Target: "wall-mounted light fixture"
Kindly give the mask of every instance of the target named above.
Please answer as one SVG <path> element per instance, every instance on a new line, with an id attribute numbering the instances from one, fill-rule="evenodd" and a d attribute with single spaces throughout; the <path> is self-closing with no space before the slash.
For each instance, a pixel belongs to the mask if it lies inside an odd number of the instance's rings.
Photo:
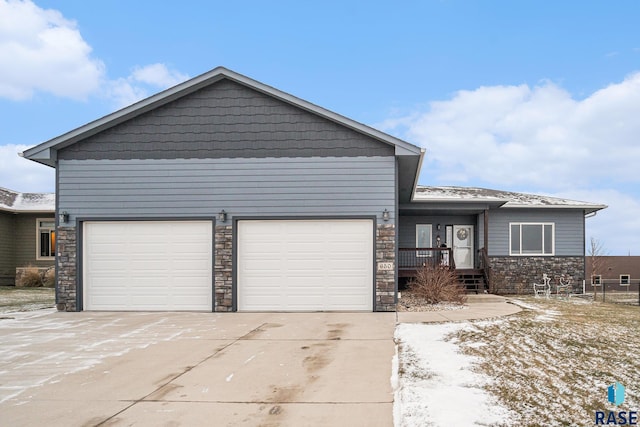
<path id="1" fill-rule="evenodd" d="M 382 214 L 382 218 L 384 221 L 388 221 L 390 218 L 390 214 L 388 210 L 386 209 L 385 208 Z"/>
<path id="2" fill-rule="evenodd" d="M 68 212 L 64 211 L 61 214 L 61 222 L 64 223 L 68 223 L 69 221 L 69 216 Z"/>
<path id="3" fill-rule="evenodd" d="M 220 211 L 218 215 L 218 221 L 222 222 L 226 222 L 227 218 L 227 214 L 224 209 Z"/>
<path id="4" fill-rule="evenodd" d="M 437 228 L 436 226 L 437 230 L 441 230 L 441 224 L 437 224 Z"/>

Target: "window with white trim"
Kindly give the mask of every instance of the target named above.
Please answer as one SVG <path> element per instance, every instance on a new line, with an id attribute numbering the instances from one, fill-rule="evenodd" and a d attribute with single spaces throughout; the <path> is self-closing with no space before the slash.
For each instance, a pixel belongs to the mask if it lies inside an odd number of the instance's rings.
<path id="1" fill-rule="evenodd" d="M 591 278 L 591 284 L 595 286 L 599 286 L 600 285 L 602 280 L 601 275 L 592 275 Z"/>
<path id="2" fill-rule="evenodd" d="M 432 248 L 432 224 L 416 224 L 416 248 Z M 431 251 L 417 251 L 416 256 L 421 257 L 426 257 L 431 256 Z"/>
<path id="3" fill-rule="evenodd" d="M 510 255 L 541 255 L 545 256 L 554 255 L 555 223 L 510 223 Z"/>
<path id="4" fill-rule="evenodd" d="M 37 243 L 36 247 L 37 253 L 36 259 L 41 260 L 53 259 L 55 256 L 55 223 L 54 219 L 37 219 L 37 228 L 36 233 Z"/>
<path id="5" fill-rule="evenodd" d="M 630 285 L 630 275 L 628 274 L 621 274 L 620 277 L 620 285 L 626 285 L 626 286 Z"/>

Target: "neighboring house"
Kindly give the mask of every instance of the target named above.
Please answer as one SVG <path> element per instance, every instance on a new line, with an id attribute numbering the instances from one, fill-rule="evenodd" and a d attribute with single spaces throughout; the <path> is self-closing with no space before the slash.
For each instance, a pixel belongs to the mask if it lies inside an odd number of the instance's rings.
<path id="1" fill-rule="evenodd" d="M 229 70 L 219 68 L 25 151 L 24 157 L 57 168 L 58 222 L 57 304 L 60 310 L 137 310 L 304 311 L 326 310 L 395 311 L 398 277 L 421 264 L 445 261 L 473 279 L 486 273 L 479 261 L 489 259 L 495 270 L 505 269 L 527 282 L 533 280 L 530 269 L 570 271 L 581 279 L 584 275 L 584 217 L 605 206 L 566 201 L 542 208 L 529 195 L 525 204 L 511 203 L 511 198 L 525 196 L 474 189 L 453 191 L 416 186 L 425 150 Z M 435 248 L 437 235 L 453 248 Z M 477 254 L 480 248 L 488 248 L 488 258 Z"/>
<path id="2" fill-rule="evenodd" d="M 55 195 L 47 193 L 20 193 L 0 187 L 0 285 L 15 285 L 16 272 L 25 267 L 31 266 L 46 269 L 53 266 L 55 262 Z"/>
<path id="3" fill-rule="evenodd" d="M 594 291 L 598 292 L 602 290 L 602 286 L 605 285 L 607 290 L 625 291 L 637 291 L 640 280 L 640 256 L 610 256 L 598 255 L 594 257 L 588 255 L 586 261 L 586 291 L 590 292 Z M 594 266 L 596 271 L 594 273 Z"/>

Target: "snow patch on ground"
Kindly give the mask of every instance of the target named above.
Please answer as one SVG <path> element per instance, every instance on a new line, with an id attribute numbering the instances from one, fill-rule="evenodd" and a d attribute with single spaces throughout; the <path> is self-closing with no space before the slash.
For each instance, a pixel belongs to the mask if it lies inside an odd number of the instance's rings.
<path id="1" fill-rule="evenodd" d="M 171 323 L 170 316 L 156 321 L 146 321 L 152 318 L 149 313 L 128 313 L 127 316 L 136 318 L 135 327 L 113 339 L 113 331 L 121 326 L 123 320 L 117 317 L 110 321 L 102 319 L 98 322 L 94 319 L 87 319 L 67 313 L 58 313 L 53 309 L 31 312 L 16 312 L 0 319 L 1 336 L 3 343 L 0 347 L 0 360 L 12 369 L 0 373 L 0 403 L 17 397 L 31 388 L 57 381 L 62 377 L 97 365 L 107 358 L 125 354 L 135 349 L 141 349 L 160 342 L 173 340 L 183 334 L 190 333 L 192 329 L 179 327 Z M 43 353 L 37 350 L 52 341 L 69 341 L 69 347 L 67 352 Z M 38 370 L 29 370 L 29 366 L 38 366 Z M 114 314 L 99 314 L 105 318 Z M 19 374 L 30 371 L 29 375 Z"/>
<path id="2" fill-rule="evenodd" d="M 451 324 L 401 324 L 396 328 L 397 355 L 394 359 L 394 375 L 392 379 L 395 394 L 394 405 L 394 423 L 396 427 L 431 426 L 463 426 L 484 425 L 507 422 L 511 416 L 508 410 L 496 404 L 483 388 L 490 381 L 488 377 L 472 371 L 472 365 L 475 358 L 459 353 L 457 344 L 448 339 L 450 335 L 464 328 L 470 327 L 468 323 L 453 323 Z M 461 403 L 465 406 L 465 410 L 460 410 Z M 463 402 L 472 403 L 468 405 Z"/>

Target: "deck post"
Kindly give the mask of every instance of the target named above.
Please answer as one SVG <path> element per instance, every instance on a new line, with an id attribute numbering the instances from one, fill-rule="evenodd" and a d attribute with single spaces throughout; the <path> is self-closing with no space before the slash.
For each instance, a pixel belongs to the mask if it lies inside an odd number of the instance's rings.
<path id="1" fill-rule="evenodd" d="M 491 282 L 491 269 L 488 253 L 488 242 L 489 210 L 485 209 L 483 214 L 484 230 L 484 237 L 483 260 L 486 285 L 490 291 L 493 289 Z"/>
<path id="2" fill-rule="evenodd" d="M 488 223 L 489 210 L 485 208 L 483 217 L 484 223 L 484 247 L 487 254 L 488 256 L 488 227 L 489 221 Z"/>

